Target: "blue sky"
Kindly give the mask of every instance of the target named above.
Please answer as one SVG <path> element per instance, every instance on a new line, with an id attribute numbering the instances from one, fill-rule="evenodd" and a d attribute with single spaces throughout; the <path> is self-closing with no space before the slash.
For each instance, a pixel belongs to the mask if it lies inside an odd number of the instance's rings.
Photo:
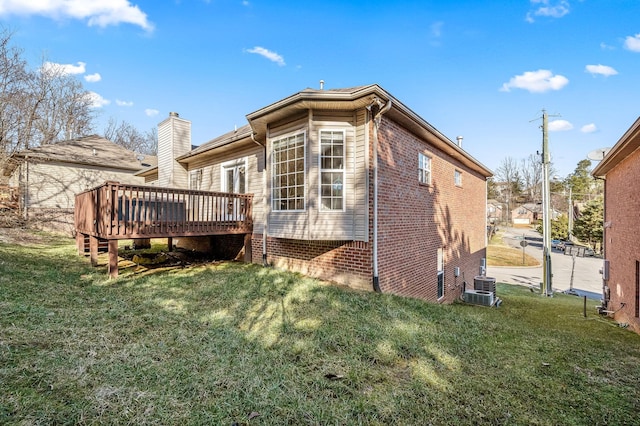
<path id="1" fill-rule="evenodd" d="M 377 83 L 451 139 L 464 135 L 463 148 L 494 171 L 507 155 L 520 160 L 542 149 L 541 117 L 543 108 L 551 115 L 549 141 L 553 163 L 559 175 L 566 176 L 593 149 L 612 146 L 640 115 L 640 0 L 384 1 L 174 0 L 0 0 L 0 24 L 14 32 L 13 41 L 36 68 L 44 59 L 64 67 L 82 80 L 86 89 L 95 93 L 96 108 L 101 120 L 96 133 L 100 133 L 110 117 L 128 121 L 145 132 L 174 111 L 192 122 L 193 144 L 198 145 L 247 122 L 244 115 L 308 87 L 318 88 L 322 79 L 327 89 Z"/>

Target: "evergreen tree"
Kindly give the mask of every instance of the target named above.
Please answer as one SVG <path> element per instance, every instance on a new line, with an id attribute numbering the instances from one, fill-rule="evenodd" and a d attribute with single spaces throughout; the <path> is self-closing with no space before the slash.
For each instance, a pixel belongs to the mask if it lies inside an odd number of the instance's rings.
<path id="1" fill-rule="evenodd" d="M 591 247 L 595 247 L 596 244 L 601 244 L 603 237 L 603 199 L 600 197 L 592 201 L 588 202 L 585 208 L 574 222 L 573 233 L 580 241 L 588 243 Z"/>

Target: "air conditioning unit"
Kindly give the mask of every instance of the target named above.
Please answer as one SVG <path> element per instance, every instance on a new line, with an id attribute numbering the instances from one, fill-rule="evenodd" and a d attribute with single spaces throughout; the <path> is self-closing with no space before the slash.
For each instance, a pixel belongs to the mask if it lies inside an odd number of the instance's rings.
<path id="1" fill-rule="evenodd" d="M 474 290 L 479 290 L 496 293 L 496 278 L 483 276 L 475 276 L 474 279 Z"/>
<path id="2" fill-rule="evenodd" d="M 495 302 L 495 293 L 493 292 L 481 290 L 466 290 L 463 295 L 463 300 L 467 303 L 485 306 L 492 306 Z"/>

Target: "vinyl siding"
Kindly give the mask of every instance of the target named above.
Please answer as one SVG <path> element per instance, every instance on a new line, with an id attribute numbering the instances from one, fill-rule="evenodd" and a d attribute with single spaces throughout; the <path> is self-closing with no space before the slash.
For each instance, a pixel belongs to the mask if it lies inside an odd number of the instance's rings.
<path id="1" fill-rule="evenodd" d="M 158 125 L 158 181 L 157 185 L 163 187 L 184 188 L 188 188 L 188 174 L 184 167 L 175 160 L 175 158 L 189 152 L 191 148 L 191 122 L 177 117 L 171 116 Z"/>
<path id="2" fill-rule="evenodd" d="M 268 152 L 270 156 L 272 140 L 302 131 L 306 131 L 306 155 L 305 210 L 301 212 L 273 211 L 269 212 L 269 235 L 274 237 L 309 240 L 345 240 L 368 241 L 368 206 L 367 155 L 365 127 L 365 110 L 359 111 L 310 111 L 304 116 L 271 126 L 268 135 Z M 321 211 L 320 205 L 319 181 L 320 177 L 319 158 L 319 136 L 321 130 L 329 130 L 344 131 L 345 137 L 344 190 L 344 211 Z M 268 194 L 271 194 L 271 174 L 268 180 Z"/>
<path id="3" fill-rule="evenodd" d="M 144 184 L 144 178 L 133 176 L 132 172 L 126 172 L 116 169 L 108 169 L 91 166 L 72 165 L 56 162 L 49 162 L 45 163 L 29 163 L 28 182 L 29 189 L 28 200 L 28 208 L 74 208 L 75 194 L 100 185 L 107 181 L 117 181 L 123 183 Z M 23 183 L 27 183 L 26 168 L 23 164 L 21 168 L 23 175 Z"/>
<path id="4" fill-rule="evenodd" d="M 188 168 L 189 172 L 202 169 L 202 180 L 200 189 L 206 191 L 217 191 L 226 192 L 222 185 L 222 168 L 223 164 L 236 160 L 245 160 L 246 186 L 246 193 L 253 194 L 253 206 L 254 233 L 262 233 L 264 224 L 264 203 L 265 199 L 263 191 L 263 180 L 264 148 L 252 143 L 240 149 L 213 156 L 202 156 L 198 159 L 190 163 Z"/>

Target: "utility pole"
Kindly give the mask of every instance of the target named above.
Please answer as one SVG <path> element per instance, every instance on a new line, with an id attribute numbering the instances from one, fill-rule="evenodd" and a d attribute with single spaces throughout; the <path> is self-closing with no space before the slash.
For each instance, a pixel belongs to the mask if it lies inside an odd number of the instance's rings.
<path id="1" fill-rule="evenodd" d="M 543 109 L 543 122 L 542 129 L 543 135 L 542 158 L 542 168 L 543 172 L 542 181 L 543 219 L 543 294 L 549 297 L 553 297 L 552 282 L 551 255 L 551 220 L 550 197 L 550 186 L 549 175 L 550 157 L 548 145 L 548 117 L 547 112 Z"/>
<path id="2" fill-rule="evenodd" d="M 573 206 L 572 193 L 572 188 L 573 187 L 569 186 L 569 201 L 568 222 L 568 239 L 569 241 L 573 241 L 572 235 L 573 229 L 574 210 Z"/>

